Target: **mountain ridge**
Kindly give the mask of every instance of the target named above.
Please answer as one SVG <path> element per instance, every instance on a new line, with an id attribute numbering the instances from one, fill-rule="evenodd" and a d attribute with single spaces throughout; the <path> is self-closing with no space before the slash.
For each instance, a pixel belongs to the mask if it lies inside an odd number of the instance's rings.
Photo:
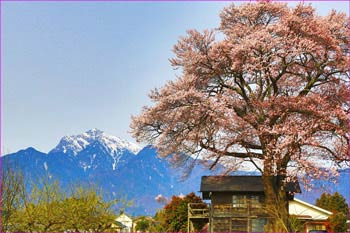
<path id="1" fill-rule="evenodd" d="M 134 205 L 125 209 L 128 213 L 134 215 L 152 215 L 163 206 L 154 199 L 159 195 L 169 198 L 173 195 L 180 195 L 199 191 L 200 182 L 201 176 L 220 174 L 220 167 L 215 171 L 210 171 L 202 164 L 190 159 L 187 165 L 194 165 L 190 173 L 186 179 L 182 179 L 186 171 L 186 166 L 174 167 L 172 163 L 167 159 L 158 157 L 157 150 L 149 145 L 141 149 L 134 144 L 130 144 L 126 143 L 118 144 L 116 137 L 108 135 L 101 131 L 94 129 L 78 135 L 72 135 L 70 139 L 85 138 L 86 143 L 82 141 L 80 147 L 73 153 L 72 147 L 64 143 L 68 142 L 77 143 L 75 140 L 64 140 L 69 137 L 63 137 L 55 148 L 48 153 L 43 153 L 32 147 L 7 155 L 3 156 L 3 163 L 21 169 L 27 179 L 31 179 L 36 182 L 39 178 L 47 177 L 52 180 L 59 180 L 62 187 L 67 187 L 73 182 L 94 184 L 103 189 L 109 198 L 122 198 L 127 197 L 134 200 Z M 340 185 L 327 186 L 336 191 L 340 191 L 349 200 L 349 186 L 343 185 L 350 183 L 349 179 L 350 169 L 340 173 Z M 310 193 L 306 193 L 297 196 L 311 203 L 320 195 L 321 191 L 317 191 Z M 239 171 L 235 174 L 257 174 L 244 171 Z M 132 151 L 128 149 L 128 145 L 131 145 Z M 137 153 L 132 152 L 138 147 Z M 111 142 L 116 142 L 112 146 Z"/>
<path id="2" fill-rule="evenodd" d="M 83 134 L 65 136 L 61 139 L 57 146 L 50 151 L 49 150 L 49 154 L 52 152 L 61 152 L 76 156 L 80 152 L 93 142 L 98 141 L 106 147 L 106 148 L 111 154 L 116 153 L 120 150 L 126 149 L 136 154 L 143 148 L 135 144 L 119 138 L 115 136 L 109 135 L 102 131 L 95 128 L 82 133 Z"/>

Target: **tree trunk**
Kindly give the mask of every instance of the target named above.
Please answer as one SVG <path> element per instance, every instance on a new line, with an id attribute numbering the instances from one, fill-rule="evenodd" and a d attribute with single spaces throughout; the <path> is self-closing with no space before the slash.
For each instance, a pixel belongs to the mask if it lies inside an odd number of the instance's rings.
<path id="1" fill-rule="evenodd" d="M 268 219 L 265 228 L 265 232 L 289 232 L 290 230 L 288 219 L 288 201 L 283 181 L 284 177 L 278 176 L 264 175 L 262 176 L 264 187 L 265 196 L 266 210 L 268 215 Z"/>

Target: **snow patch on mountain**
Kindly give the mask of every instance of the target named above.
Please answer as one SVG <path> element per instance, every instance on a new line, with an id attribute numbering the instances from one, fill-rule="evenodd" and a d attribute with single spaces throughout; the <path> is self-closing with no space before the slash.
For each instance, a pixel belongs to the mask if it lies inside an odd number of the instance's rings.
<path id="1" fill-rule="evenodd" d="M 46 162 L 45 161 L 43 165 L 45 170 L 46 172 L 48 170 L 48 166 Z"/>
<path id="2" fill-rule="evenodd" d="M 106 151 L 114 157 L 118 155 L 121 151 L 128 150 L 136 155 L 141 149 L 141 147 L 135 144 L 119 138 L 115 136 L 109 135 L 100 130 L 96 129 L 92 129 L 87 131 L 84 133 L 77 135 L 65 136 L 61 139 L 59 143 L 50 153 L 55 152 L 62 152 L 71 155 L 76 156 L 79 152 L 83 150 L 89 145 L 94 142 L 98 141 L 105 147 Z"/>

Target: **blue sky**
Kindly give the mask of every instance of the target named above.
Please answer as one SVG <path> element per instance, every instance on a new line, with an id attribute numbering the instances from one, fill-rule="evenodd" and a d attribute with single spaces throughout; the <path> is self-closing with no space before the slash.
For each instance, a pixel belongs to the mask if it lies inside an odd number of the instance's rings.
<path id="1" fill-rule="evenodd" d="M 92 128 L 98 128 L 110 134 L 132 141 L 129 132 L 130 116 L 140 113 L 142 106 L 149 104 L 148 94 L 151 89 L 162 86 L 167 80 L 176 79 L 175 72 L 170 65 L 168 59 L 172 57 L 171 49 L 181 35 L 188 29 L 194 28 L 200 30 L 219 26 L 219 11 L 230 2 L 2 2 L 2 72 L 2 153 L 7 154 L 31 146 L 46 153 L 54 147 L 62 136 L 81 133 Z M 332 8 L 348 12 L 350 2 L 312 2 L 319 14 L 324 15 Z"/>

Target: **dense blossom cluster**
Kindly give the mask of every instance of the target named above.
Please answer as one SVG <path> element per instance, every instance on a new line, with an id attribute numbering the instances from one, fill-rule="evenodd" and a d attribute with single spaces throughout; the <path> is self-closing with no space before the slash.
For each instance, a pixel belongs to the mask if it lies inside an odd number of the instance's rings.
<path id="1" fill-rule="evenodd" d="M 266 206 L 271 219 L 265 227 L 266 231 L 281 232 L 290 231 L 285 189 L 285 175 L 291 180 L 301 176 L 306 185 L 308 180 L 332 177 L 337 174 L 336 166 L 349 161 L 349 96 L 350 82 L 349 64 L 350 60 L 349 47 L 349 20 L 347 15 L 333 11 L 326 17 L 318 16 L 312 6 L 300 4 L 291 9 L 284 3 L 273 3 L 269 1 L 259 1 L 255 3 L 246 3 L 237 7 L 232 5 L 224 9 L 221 14 L 221 26 L 215 30 L 206 30 L 202 33 L 195 30 L 189 30 L 186 36 L 181 38 L 174 47 L 175 58 L 171 59 L 172 65 L 183 73 L 177 80 L 168 82 L 163 88 L 152 91 L 150 97 L 155 106 L 144 107 L 142 114 L 134 118 L 131 126 L 134 136 L 140 141 L 145 141 L 155 145 L 161 155 L 179 154 L 196 155 L 206 160 L 211 168 L 221 162 L 228 168 L 228 172 L 238 169 L 249 161 L 262 174 Z"/>
<path id="2" fill-rule="evenodd" d="M 348 160 L 349 150 L 349 47 L 349 18 L 344 14 L 333 11 L 327 16 L 318 16 L 312 6 L 300 4 L 291 9 L 284 3 L 275 3 L 262 1 L 257 3 L 247 3 L 237 7 L 232 5 L 224 9 L 221 14 L 221 26 L 215 30 L 206 30 L 202 33 L 195 30 L 189 30 L 186 36 L 181 38 L 174 47 L 175 58 L 171 59 L 172 66 L 181 70 L 182 74 L 177 80 L 168 82 L 163 88 L 153 90 L 149 95 L 155 106 L 145 107 L 141 115 L 133 118 L 132 127 L 134 136 L 140 141 L 149 142 L 156 146 L 163 156 L 176 153 L 195 154 L 207 159 L 212 166 L 221 160 L 230 165 L 224 158 L 232 158 L 230 168 L 237 169 L 242 161 L 250 161 L 264 175 L 286 175 L 295 176 L 302 173 L 315 178 L 328 177 L 337 174 L 334 166 Z M 320 168 L 319 159 L 329 161 L 329 166 Z"/>

